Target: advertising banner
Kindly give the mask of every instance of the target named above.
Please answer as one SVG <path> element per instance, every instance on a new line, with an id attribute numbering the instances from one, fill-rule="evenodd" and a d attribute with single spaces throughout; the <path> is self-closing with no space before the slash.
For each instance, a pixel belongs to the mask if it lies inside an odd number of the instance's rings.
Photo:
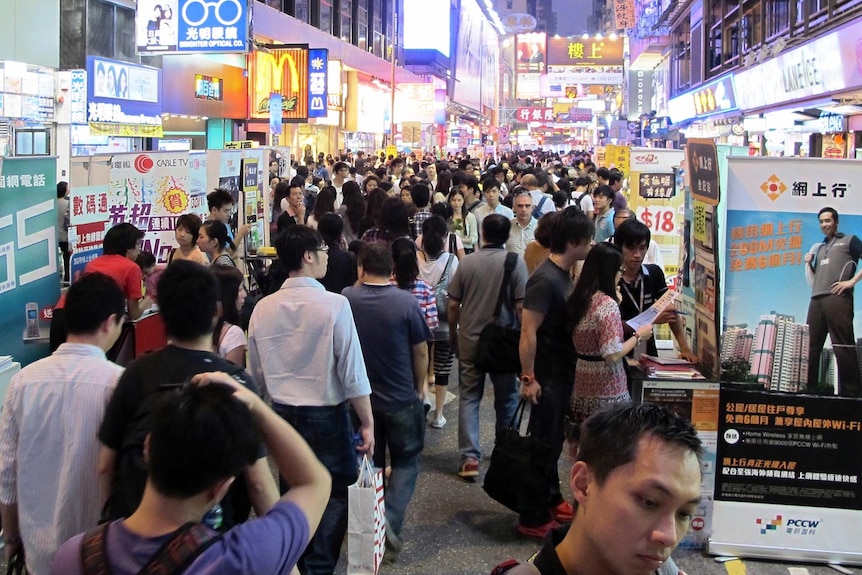
<path id="1" fill-rule="evenodd" d="M 628 104 L 628 120 L 638 120 L 641 115 L 648 114 L 652 110 L 653 86 L 653 72 L 642 70 L 629 70 L 629 77 Z"/>
<path id="2" fill-rule="evenodd" d="M 0 161 L 0 307 L 4 310 L 0 317 L 0 355 L 10 355 L 24 366 L 48 354 L 48 337 L 53 308 L 59 297 L 60 277 L 62 273 L 62 260 L 58 260 L 56 228 L 56 160 L 52 158 L 27 159 L 7 158 Z"/>
<path id="3" fill-rule="evenodd" d="M 309 69 L 309 51 L 307 45 L 274 49 L 266 51 L 256 50 L 249 58 L 249 118 L 269 119 L 271 94 L 276 93 L 282 95 L 283 120 L 290 123 L 303 122 L 308 119 L 309 91 L 308 73 Z"/>
<path id="4" fill-rule="evenodd" d="M 427 83 L 398 83 L 396 94 L 395 121 L 400 124 L 407 122 L 418 122 L 424 124 L 435 124 L 436 92 L 433 84 Z"/>
<path id="5" fill-rule="evenodd" d="M 724 360 L 736 360 L 750 367 L 749 378 L 775 391 L 804 391 L 809 383 L 817 387 L 809 392 L 830 393 L 857 371 L 855 334 L 862 334 L 862 321 L 859 316 L 848 318 L 851 345 L 837 346 L 829 338 L 825 343 L 812 341 L 808 319 L 812 291 L 809 280 L 813 271 L 805 262 L 807 253 L 824 252 L 824 232 L 819 225 L 817 212 L 824 207 L 833 207 L 839 214 L 838 231 L 849 235 L 862 228 L 862 209 L 855 189 L 862 174 L 862 164 L 838 160 L 797 158 L 730 157 L 728 163 L 728 194 L 726 236 L 728 256 L 725 297 L 725 330 L 722 354 Z M 752 297 L 750 290 L 753 285 L 770 297 Z M 855 265 L 841 273 L 843 280 L 855 274 Z"/>
<path id="6" fill-rule="evenodd" d="M 91 123 L 101 123 L 154 126 L 160 130 L 162 109 L 160 98 L 161 90 L 161 70 L 92 56 L 87 56 L 87 121 Z"/>
<path id="7" fill-rule="evenodd" d="M 544 72 L 547 62 L 547 33 L 534 33 L 518 34 L 516 37 L 516 71 L 519 73 L 529 73 L 531 72 L 540 73 Z"/>
<path id="8" fill-rule="evenodd" d="M 573 86 L 582 84 L 591 85 L 599 85 L 620 84 L 623 80 L 623 68 L 620 66 L 598 66 L 594 67 L 580 66 L 550 66 L 546 76 L 546 82 L 550 85 Z"/>
<path id="9" fill-rule="evenodd" d="M 146 54 L 193 53 L 223 53 L 248 51 L 250 10 L 248 0 L 139 0 L 137 4 L 136 21 L 136 43 L 138 53 Z"/>
<path id="10" fill-rule="evenodd" d="M 454 84 L 452 99 L 457 103 L 477 111 L 481 111 L 482 102 L 483 54 L 483 47 L 484 39 L 489 35 L 494 33 L 490 23 L 475 0 L 462 0 L 458 17 L 458 27 L 456 43 L 455 62 L 455 72 L 454 77 L 458 79 Z"/>
<path id="11" fill-rule="evenodd" d="M 716 463 L 717 433 L 719 422 L 720 394 L 720 384 L 713 382 L 644 380 L 642 391 L 642 402 L 660 405 L 672 410 L 692 422 L 703 445 L 701 495 L 702 499 L 690 521 L 690 530 L 680 543 L 680 547 L 692 549 L 705 549 L 711 534 L 714 489 L 716 477 Z"/>
<path id="12" fill-rule="evenodd" d="M 858 541 L 858 527 L 862 521 L 862 459 L 858 447 L 862 438 L 862 399 L 746 391 L 727 387 L 721 390 L 714 514 L 709 552 L 714 554 L 851 564 L 862 564 Z"/>
<path id="13" fill-rule="evenodd" d="M 69 94 L 70 118 L 71 123 L 77 125 L 83 125 L 87 123 L 87 75 L 86 70 L 75 69 L 70 71 L 71 76 Z"/>
<path id="14" fill-rule="evenodd" d="M 110 186 L 107 199 L 110 212 L 109 228 L 121 222 L 131 223 L 145 232 L 143 250 L 154 254 L 158 263 L 166 263 L 174 244 L 174 230 L 177 217 L 185 213 L 195 213 L 205 219 L 207 214 L 205 192 L 190 193 L 189 176 L 189 152 L 164 152 L 160 153 L 128 154 L 114 155 L 111 160 Z"/>
<path id="15" fill-rule="evenodd" d="M 29 120 L 41 122 L 51 122 L 54 118 L 54 73 L 53 69 L 30 65 L 20 62 L 6 61 L 0 63 L 0 117 Z"/>

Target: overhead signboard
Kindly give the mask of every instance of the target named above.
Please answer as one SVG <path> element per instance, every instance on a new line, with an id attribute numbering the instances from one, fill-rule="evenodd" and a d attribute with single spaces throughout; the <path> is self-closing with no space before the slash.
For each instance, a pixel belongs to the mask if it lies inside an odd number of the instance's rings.
<path id="1" fill-rule="evenodd" d="M 250 9 L 248 0 L 139 0 L 137 4 L 136 21 L 136 42 L 138 53 L 146 54 L 193 53 L 232 53 L 249 51 L 249 27 Z"/>
<path id="2" fill-rule="evenodd" d="M 282 105 L 284 122 L 301 122 L 307 120 L 309 100 L 308 91 L 309 51 L 307 46 L 303 45 L 267 50 L 269 51 L 256 50 L 249 59 L 249 117 L 259 119 L 270 119 L 270 99 L 272 93 L 282 94 L 283 98 Z"/>
<path id="3" fill-rule="evenodd" d="M 620 66 L 607 66 L 591 68 L 576 66 L 554 66 L 549 68 L 547 76 L 547 81 L 551 84 L 573 85 L 584 84 L 598 84 L 605 85 L 622 83 L 623 77 L 623 68 Z"/>
<path id="4" fill-rule="evenodd" d="M 568 37 L 549 38 L 547 42 L 547 62 L 548 66 L 561 65 L 588 66 L 623 66 L 624 62 L 623 38 L 612 39 L 608 38 L 599 39 L 595 38 Z"/>
<path id="5" fill-rule="evenodd" d="M 673 123 L 677 123 L 691 119 L 707 117 L 724 112 L 731 112 L 738 109 L 734 88 L 735 83 L 732 75 L 727 75 L 719 79 L 702 85 L 696 89 L 680 95 L 670 100 L 668 104 L 669 114 Z"/>
<path id="6" fill-rule="evenodd" d="M 435 50 L 448 59 L 450 55 L 451 0 L 404 0 L 403 16 L 404 28 L 403 41 L 405 50 Z M 447 32 L 441 34 L 441 30 Z"/>
<path id="7" fill-rule="evenodd" d="M 87 59 L 87 119 L 88 123 L 116 124 L 161 127 L 162 106 L 160 97 L 161 91 L 162 73 L 160 69 L 90 56 Z"/>
<path id="8" fill-rule="evenodd" d="M 628 119 L 633 120 L 639 119 L 641 115 L 648 114 L 651 110 L 651 103 L 653 95 L 653 72 L 645 70 L 629 70 Z"/>
<path id="9" fill-rule="evenodd" d="M 516 67 L 518 73 L 543 72 L 547 64 L 547 33 L 525 33 L 516 36 Z"/>
<path id="10" fill-rule="evenodd" d="M 54 70 L 12 61 L 0 62 L 0 117 L 45 122 L 51 122 L 54 118 Z"/>
<path id="11" fill-rule="evenodd" d="M 507 34 L 520 34 L 534 31 L 537 25 L 537 21 L 535 17 L 526 13 L 511 13 L 502 16 L 502 23 Z"/>
<path id="12" fill-rule="evenodd" d="M 327 102 L 328 60 L 328 49 L 310 49 L 308 55 L 308 118 L 326 117 L 328 112 Z"/>

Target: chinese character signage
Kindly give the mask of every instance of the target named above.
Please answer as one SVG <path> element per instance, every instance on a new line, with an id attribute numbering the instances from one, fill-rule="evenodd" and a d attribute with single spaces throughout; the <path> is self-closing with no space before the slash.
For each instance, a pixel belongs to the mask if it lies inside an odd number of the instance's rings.
<path id="1" fill-rule="evenodd" d="M 547 64 L 546 51 L 547 53 L 547 37 L 546 33 L 529 33 L 516 35 L 516 60 L 518 73 L 539 72 L 544 72 Z"/>
<path id="2" fill-rule="evenodd" d="M 635 23 L 635 4 L 634 0 L 613 0 L 614 29 L 623 30 L 634 27 Z"/>
<path id="3" fill-rule="evenodd" d="M 87 78 L 86 71 L 78 69 L 70 71 L 71 79 L 69 94 L 70 118 L 72 124 L 83 125 L 87 123 Z"/>
<path id="4" fill-rule="evenodd" d="M 87 121 L 91 123 L 103 123 L 152 126 L 161 128 L 161 70 L 122 62 L 89 56 L 87 60 L 87 90 L 88 96 Z"/>
<path id="5" fill-rule="evenodd" d="M 719 199 L 719 174 L 717 154 L 714 139 L 689 139 L 686 145 L 686 159 L 692 194 L 695 199 L 702 201 L 712 206 L 718 205 Z"/>
<path id="6" fill-rule="evenodd" d="M 639 196 L 645 199 L 668 199 L 673 198 L 676 194 L 676 173 L 641 173 L 638 175 L 639 181 Z"/>
<path id="7" fill-rule="evenodd" d="M 533 107 L 521 107 L 516 110 L 516 120 L 520 122 L 554 122 L 556 117 L 553 108 Z"/>
<path id="8" fill-rule="evenodd" d="M 733 76 L 728 75 L 717 80 L 707 83 L 696 89 L 669 100 L 668 104 L 669 114 L 673 123 L 678 123 L 689 119 L 709 116 L 715 114 L 737 110 Z"/>
<path id="9" fill-rule="evenodd" d="M 552 38 L 547 39 L 547 62 L 549 66 L 571 65 L 580 66 L 620 66 L 624 65 L 623 44 L 622 38 L 613 39 L 607 38 L 600 39 L 592 38 L 570 37 Z"/>
<path id="10" fill-rule="evenodd" d="M 535 17 L 526 13 L 510 13 L 502 16 L 502 21 L 504 28 L 508 34 L 519 34 L 531 32 L 537 27 L 537 21 Z"/>
<path id="11" fill-rule="evenodd" d="M 308 51 L 308 118 L 327 117 L 327 79 L 328 49 L 312 49 Z"/>
<path id="12" fill-rule="evenodd" d="M 285 48 L 272 49 L 267 52 L 260 50 L 255 51 L 249 58 L 249 118 L 269 119 L 270 97 L 272 93 L 282 94 L 282 103 L 283 121 L 288 122 L 305 122 L 308 116 L 309 95 L 308 91 L 309 53 L 307 46 L 294 46 Z"/>
<path id="13" fill-rule="evenodd" d="M 854 561 L 859 549 L 856 527 L 862 520 L 862 457 L 858 449 L 862 434 L 862 423 L 859 416 L 862 400 L 854 398 L 823 397 L 748 391 L 725 387 L 721 391 L 714 509 L 710 553 L 722 554 L 746 551 L 754 556 L 816 561 Z"/>
<path id="14" fill-rule="evenodd" d="M 224 97 L 223 92 L 223 79 L 197 74 L 195 76 L 195 98 L 200 99 L 214 101 L 222 101 Z"/>
<path id="15" fill-rule="evenodd" d="M 250 9 L 247 0 L 139 0 L 137 4 L 136 33 L 138 53 L 224 53 L 248 51 Z"/>

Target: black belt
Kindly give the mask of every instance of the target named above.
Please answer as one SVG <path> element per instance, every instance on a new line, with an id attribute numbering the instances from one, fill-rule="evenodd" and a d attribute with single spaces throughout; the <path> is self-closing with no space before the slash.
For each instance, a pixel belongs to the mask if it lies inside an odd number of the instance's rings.
<path id="1" fill-rule="evenodd" d="M 602 356 L 592 355 L 588 355 L 577 353 L 577 358 L 585 361 L 592 362 L 601 362 L 605 361 Z"/>

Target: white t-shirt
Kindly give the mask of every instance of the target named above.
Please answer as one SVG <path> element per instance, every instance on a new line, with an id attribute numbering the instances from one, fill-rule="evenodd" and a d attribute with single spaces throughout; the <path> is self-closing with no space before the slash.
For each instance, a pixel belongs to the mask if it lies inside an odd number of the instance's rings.
<path id="1" fill-rule="evenodd" d="M 594 204 L 591 196 L 588 192 L 584 193 L 583 197 L 580 202 L 580 206 L 582 211 L 586 213 L 594 211 Z M 572 201 L 572 205 L 576 205 L 577 201 L 581 194 L 576 192 Z"/>
<path id="2" fill-rule="evenodd" d="M 223 331 L 223 335 L 220 340 L 218 354 L 225 359 L 228 353 L 241 346 L 247 346 L 247 338 L 243 330 L 238 326 L 226 323 L 227 329 Z"/>

